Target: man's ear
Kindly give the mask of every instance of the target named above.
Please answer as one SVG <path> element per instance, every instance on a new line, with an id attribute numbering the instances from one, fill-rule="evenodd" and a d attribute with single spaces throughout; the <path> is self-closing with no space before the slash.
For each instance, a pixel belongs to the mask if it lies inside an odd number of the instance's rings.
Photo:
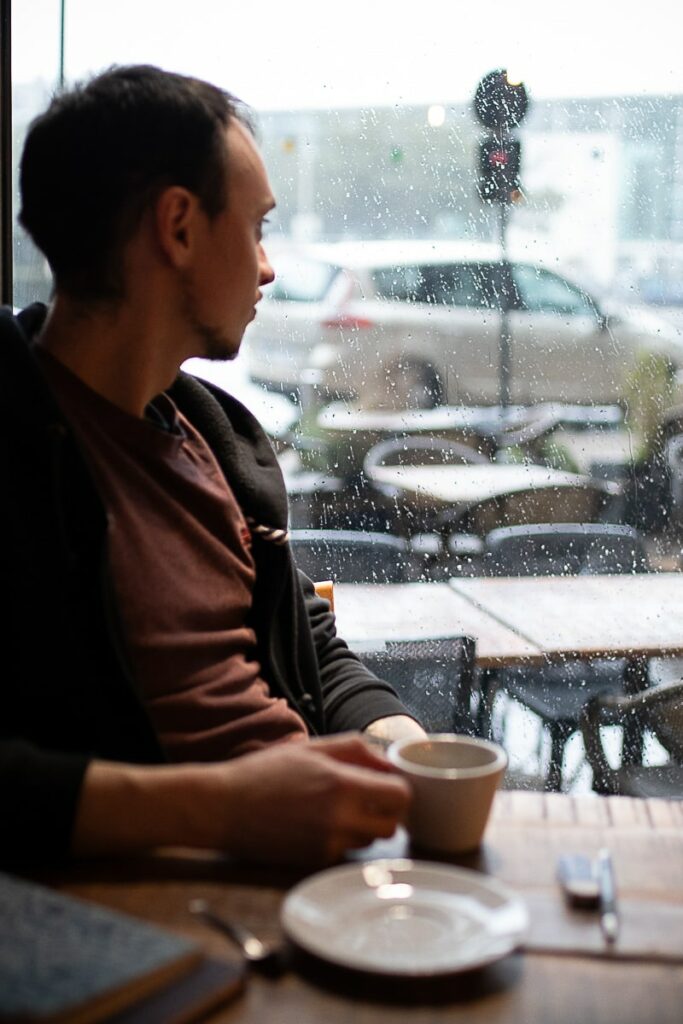
<path id="1" fill-rule="evenodd" d="M 158 243 L 164 255 L 171 265 L 178 268 L 184 268 L 192 257 L 195 243 L 195 235 L 199 210 L 199 200 L 193 193 L 179 186 L 172 186 L 163 190 L 158 197 L 155 206 L 155 226 Z"/>

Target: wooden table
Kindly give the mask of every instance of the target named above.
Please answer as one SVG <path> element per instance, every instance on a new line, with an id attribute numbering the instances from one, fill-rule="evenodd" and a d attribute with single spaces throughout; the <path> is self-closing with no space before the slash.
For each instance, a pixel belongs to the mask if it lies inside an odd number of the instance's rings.
<path id="1" fill-rule="evenodd" d="M 683 804 L 533 793 L 500 792 L 481 854 L 458 863 L 484 871 L 515 887 L 528 902 L 532 924 L 526 950 L 470 976 L 456 976 L 436 985 L 398 984 L 331 969 L 308 960 L 294 960 L 294 970 L 275 980 L 253 974 L 244 995 L 210 1020 L 243 1024 L 349 1024 L 433 1024 L 462 1021 L 471 1024 L 628 1024 L 680 1024 L 683 995 Z M 146 918 L 201 939 L 213 954 L 232 959 L 235 954 L 226 942 L 189 916 L 186 905 L 194 897 L 208 898 L 221 911 L 241 919 L 263 938 L 279 940 L 279 911 L 287 889 L 302 875 L 284 870 L 235 867 L 215 856 L 183 856 L 181 851 L 137 861 L 74 867 L 42 879 L 68 892 Z M 569 851 L 593 854 L 604 844 L 612 850 L 619 892 L 624 942 L 667 947 L 670 960 L 606 958 L 595 916 L 566 911 L 554 879 L 557 855 Z M 370 849 L 370 854 L 402 853 L 405 841 L 400 837 Z"/>
<path id="2" fill-rule="evenodd" d="M 410 583 L 404 584 L 334 584 L 334 601 L 338 632 L 356 651 L 382 640 L 413 640 L 472 635 L 476 641 L 476 661 L 481 668 L 489 668 L 525 664 L 544 664 L 544 653 L 535 645 L 485 611 L 446 583 Z"/>
<path id="3" fill-rule="evenodd" d="M 353 646 L 382 639 L 416 639 L 471 635 L 477 642 L 477 663 L 483 668 L 541 664 L 571 656 L 582 658 L 605 656 L 644 658 L 683 655 L 683 572 L 605 576 L 523 577 L 507 578 L 457 578 L 448 583 L 368 584 L 336 584 L 334 590 L 338 632 Z"/>
<path id="4" fill-rule="evenodd" d="M 581 576 L 453 579 L 449 584 L 455 592 L 481 611 L 525 640 L 548 660 L 571 655 L 582 658 L 605 656 L 644 658 L 683 654 L 683 572 L 596 576 Z"/>
<path id="5" fill-rule="evenodd" d="M 365 586 L 349 584 L 334 587 L 339 632 L 353 648 L 378 639 L 412 639 L 469 635 L 476 640 L 476 665 L 487 671 L 522 665 L 542 665 L 567 658 L 591 659 L 597 657 L 625 658 L 624 691 L 633 694 L 647 686 L 648 658 L 683 655 L 683 573 L 650 573 L 629 575 L 452 579 L 449 584 L 416 584 Z M 477 730 L 486 735 L 495 680 L 490 674 L 483 677 Z M 642 736 L 636 722 L 628 723 L 625 731 L 624 756 L 630 763 L 641 763 Z M 448 601 L 443 589 L 449 588 L 459 601 Z"/>
<path id="6" fill-rule="evenodd" d="M 561 660 L 566 657 L 585 659 L 600 657 L 625 658 L 624 689 L 625 693 L 636 693 L 648 686 L 648 662 L 651 657 L 683 655 L 683 573 L 646 573 L 599 576 L 533 577 L 451 580 L 451 586 L 476 607 L 541 651 L 546 661 Z M 623 758 L 625 763 L 637 764 L 642 762 L 643 744 L 642 732 L 635 719 L 624 722 Z M 490 696 L 480 702 L 480 727 L 484 729 L 490 710 Z"/>

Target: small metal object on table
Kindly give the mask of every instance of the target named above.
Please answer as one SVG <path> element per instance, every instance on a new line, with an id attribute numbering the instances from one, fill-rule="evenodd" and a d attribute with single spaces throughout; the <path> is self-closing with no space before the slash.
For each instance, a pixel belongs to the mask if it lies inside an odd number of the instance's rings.
<path id="1" fill-rule="evenodd" d="M 204 921 L 208 925 L 231 940 L 241 951 L 246 961 L 253 967 L 271 973 L 279 973 L 284 967 L 282 950 L 278 947 L 265 944 L 259 939 L 243 924 L 237 920 L 225 916 L 214 910 L 206 900 L 199 898 L 191 899 L 188 905 L 189 912 Z"/>
<path id="2" fill-rule="evenodd" d="M 619 919 L 614 871 L 610 852 L 604 848 L 599 851 L 597 859 L 597 871 L 600 901 L 600 924 L 606 942 L 610 944 L 616 943 L 619 932 Z"/>

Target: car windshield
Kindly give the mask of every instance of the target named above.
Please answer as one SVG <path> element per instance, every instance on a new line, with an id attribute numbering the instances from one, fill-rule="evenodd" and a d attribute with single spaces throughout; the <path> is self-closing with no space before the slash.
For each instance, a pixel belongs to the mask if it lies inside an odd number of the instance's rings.
<path id="1" fill-rule="evenodd" d="M 400 301 L 441 304 L 449 306 L 501 309 L 500 269 L 496 264 L 456 263 L 411 265 L 373 270 L 372 277 L 378 295 Z"/>
<path id="2" fill-rule="evenodd" d="M 530 311 L 545 312 L 553 315 L 564 314 L 572 316 L 590 315 L 595 317 L 596 311 L 595 304 L 585 293 L 557 275 L 541 268 L 525 265 L 513 266 L 513 278 L 521 308 Z"/>

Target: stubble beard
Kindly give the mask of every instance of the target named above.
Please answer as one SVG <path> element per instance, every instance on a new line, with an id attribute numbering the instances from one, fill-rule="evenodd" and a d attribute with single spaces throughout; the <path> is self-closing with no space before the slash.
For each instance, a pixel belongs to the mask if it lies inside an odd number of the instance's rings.
<path id="1" fill-rule="evenodd" d="M 204 322 L 198 314 L 198 306 L 192 285 L 186 277 L 181 281 L 182 295 L 181 313 L 188 330 L 196 340 L 198 350 L 197 355 L 210 361 L 230 361 L 235 359 L 239 351 L 241 338 L 237 344 L 223 331 Z"/>

